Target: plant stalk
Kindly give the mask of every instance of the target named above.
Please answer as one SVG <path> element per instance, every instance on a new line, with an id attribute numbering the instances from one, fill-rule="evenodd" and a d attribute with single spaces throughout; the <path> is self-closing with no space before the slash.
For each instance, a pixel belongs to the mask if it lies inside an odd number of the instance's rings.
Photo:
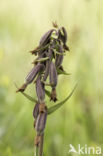
<path id="1" fill-rule="evenodd" d="M 37 145 L 35 148 L 34 156 L 38 156 L 38 150 L 39 150 Z"/>
<path id="2" fill-rule="evenodd" d="M 41 138 L 39 146 L 39 152 L 38 156 L 43 156 L 43 149 L 44 137 L 44 132 L 41 136 Z"/>

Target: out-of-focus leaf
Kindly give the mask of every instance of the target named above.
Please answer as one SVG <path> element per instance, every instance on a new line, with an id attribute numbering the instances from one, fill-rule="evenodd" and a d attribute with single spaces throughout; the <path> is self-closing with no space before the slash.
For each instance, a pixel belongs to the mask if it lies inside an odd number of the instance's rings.
<path id="1" fill-rule="evenodd" d="M 36 103 L 38 101 L 36 99 L 30 96 L 26 93 L 22 92 L 19 92 L 23 95 L 29 100 Z M 17 85 L 15 83 L 16 88 L 18 89 Z"/>
<path id="2" fill-rule="evenodd" d="M 66 103 L 64 102 L 67 102 L 74 92 L 77 86 L 77 84 L 76 84 L 71 92 L 64 100 L 59 103 L 58 103 L 55 105 L 49 108 L 48 109 L 48 115 L 54 112 L 58 109 L 64 104 Z"/>

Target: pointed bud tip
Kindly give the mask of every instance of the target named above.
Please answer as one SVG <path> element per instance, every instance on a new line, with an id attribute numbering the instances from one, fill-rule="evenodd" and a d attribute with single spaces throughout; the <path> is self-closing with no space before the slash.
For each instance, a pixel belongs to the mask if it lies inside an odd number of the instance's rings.
<path id="1" fill-rule="evenodd" d="M 55 21 L 53 22 L 52 23 L 52 24 L 54 28 L 58 28 L 58 25 L 56 21 Z"/>
<path id="2" fill-rule="evenodd" d="M 63 47 L 65 50 L 70 51 L 69 47 L 65 44 L 64 43 Z"/>
<path id="3" fill-rule="evenodd" d="M 23 84 L 16 92 L 24 92 L 27 86 L 27 84 Z"/>
<path id="4" fill-rule="evenodd" d="M 57 101 L 56 89 L 53 88 L 51 92 L 51 95 L 50 102 L 51 100 L 55 102 Z"/>

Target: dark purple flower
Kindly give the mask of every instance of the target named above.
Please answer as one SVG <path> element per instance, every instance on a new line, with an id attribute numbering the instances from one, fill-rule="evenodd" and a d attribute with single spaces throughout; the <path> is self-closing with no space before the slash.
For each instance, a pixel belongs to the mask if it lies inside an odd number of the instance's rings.
<path id="1" fill-rule="evenodd" d="M 44 69 L 44 65 L 42 64 L 36 64 L 38 65 L 34 66 L 25 79 L 25 83 L 15 92 L 24 92 L 28 84 L 32 83 L 32 82 L 38 73 Z"/>
<path id="2" fill-rule="evenodd" d="M 55 66 L 56 65 L 56 67 L 60 67 L 63 61 L 63 58 L 64 56 L 63 56 L 63 52 L 64 52 L 63 49 L 62 45 L 59 45 L 59 50 L 58 51 L 60 54 L 56 54 Z M 60 55 L 61 54 L 61 55 Z"/>
<path id="3" fill-rule="evenodd" d="M 34 66 L 27 76 L 26 79 L 26 84 L 30 84 L 34 79 L 38 73 L 39 72 L 43 70 L 44 69 L 44 65 L 40 64 L 36 64 L 38 65 Z"/>
<path id="4" fill-rule="evenodd" d="M 53 89 L 54 88 L 55 88 L 57 84 L 57 73 L 55 65 L 52 61 L 50 65 L 49 76 L 50 83 Z"/>
<path id="5" fill-rule="evenodd" d="M 52 99 L 55 103 L 57 99 L 56 94 L 56 88 L 55 90 L 57 83 L 57 73 L 55 65 L 53 62 L 51 62 L 49 74 L 50 83 L 52 87 L 51 97 L 51 101 Z"/>
<path id="6" fill-rule="evenodd" d="M 35 128 L 37 132 L 38 135 L 41 135 L 44 131 L 46 123 L 47 117 L 47 112 L 43 113 L 40 113 L 37 118 Z"/>
<path id="7" fill-rule="evenodd" d="M 39 113 L 39 103 L 36 103 L 33 111 L 33 115 L 34 119 L 36 119 Z"/>
<path id="8" fill-rule="evenodd" d="M 66 44 L 67 40 L 67 32 L 65 28 L 63 27 L 62 26 L 63 38 L 63 43 Z"/>
<path id="9" fill-rule="evenodd" d="M 43 77 L 43 81 L 46 81 L 47 77 L 48 77 L 49 73 L 50 66 L 53 53 L 53 50 L 51 49 L 50 48 L 47 54 L 47 55 L 49 58 L 50 59 L 46 61 L 46 65 L 45 72 Z"/>
<path id="10" fill-rule="evenodd" d="M 52 29 L 50 30 L 43 35 L 40 40 L 39 45 L 39 46 L 43 46 L 47 44 L 49 42 L 51 35 L 54 30 L 55 29 Z"/>
<path id="11" fill-rule="evenodd" d="M 36 81 L 36 92 L 38 99 L 39 103 L 42 103 L 44 101 L 45 95 L 44 85 L 41 81 L 41 76 L 39 75 Z"/>

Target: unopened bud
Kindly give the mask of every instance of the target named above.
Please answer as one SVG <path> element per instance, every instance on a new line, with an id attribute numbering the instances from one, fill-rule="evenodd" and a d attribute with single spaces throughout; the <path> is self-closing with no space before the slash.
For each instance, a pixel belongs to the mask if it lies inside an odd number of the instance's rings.
<path id="1" fill-rule="evenodd" d="M 36 129 L 38 135 L 44 134 L 43 133 L 45 128 L 47 117 L 47 112 L 43 113 L 40 113 L 37 118 L 35 129 Z"/>
<path id="2" fill-rule="evenodd" d="M 49 42 L 50 38 L 51 35 L 54 30 L 55 29 L 52 29 L 50 30 L 43 35 L 40 40 L 39 45 L 40 46 L 45 45 Z"/>
<path id="3" fill-rule="evenodd" d="M 34 66 L 27 76 L 26 79 L 26 83 L 29 84 L 32 82 L 38 73 L 39 72 L 44 69 L 44 65 L 42 64 L 36 64 L 38 65 Z"/>
<path id="4" fill-rule="evenodd" d="M 53 50 L 51 49 L 50 48 L 47 55 L 49 58 L 50 59 L 46 61 L 46 66 L 44 75 L 43 80 L 43 81 L 47 81 L 46 80 L 49 74 L 50 65 L 51 61 L 52 53 L 53 55 Z"/>
<path id="5" fill-rule="evenodd" d="M 56 58 L 55 63 L 56 67 L 60 67 L 63 61 L 63 55 L 56 54 Z M 63 48 L 62 45 L 59 45 L 59 53 L 63 54 L 64 50 L 63 52 Z"/>
<path id="6" fill-rule="evenodd" d="M 62 26 L 63 36 L 63 43 L 65 44 L 67 41 L 67 32 L 65 28 L 63 27 Z"/>
<path id="7" fill-rule="evenodd" d="M 33 115 L 34 119 L 36 119 L 39 113 L 39 103 L 36 103 L 33 111 Z"/>
<path id="8" fill-rule="evenodd" d="M 49 77 L 50 83 L 53 88 L 55 88 L 57 84 L 57 73 L 55 65 L 53 62 L 51 62 L 50 67 L 49 73 Z"/>
<path id="9" fill-rule="evenodd" d="M 45 95 L 44 85 L 42 81 L 41 83 L 41 76 L 39 75 L 36 81 L 36 92 L 38 99 L 38 100 L 40 103 L 44 101 Z"/>

